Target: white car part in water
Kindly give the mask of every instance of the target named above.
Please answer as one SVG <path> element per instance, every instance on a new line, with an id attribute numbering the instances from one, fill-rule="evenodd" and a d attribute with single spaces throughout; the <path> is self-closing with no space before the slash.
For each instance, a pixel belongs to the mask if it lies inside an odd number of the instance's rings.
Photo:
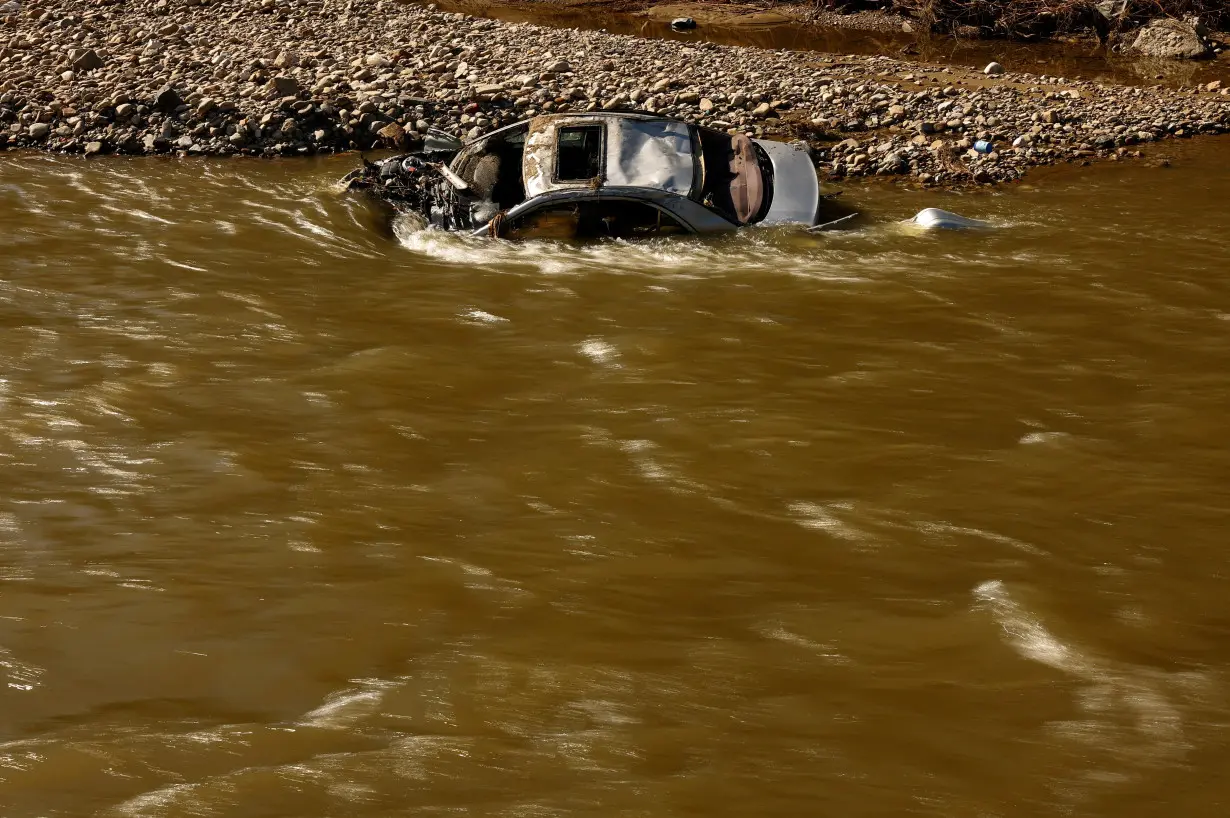
<path id="1" fill-rule="evenodd" d="M 773 169 L 771 205 L 760 224 L 765 225 L 799 223 L 806 225 L 814 225 L 817 219 L 821 201 L 818 176 L 808 150 L 800 143 L 785 143 L 768 140 L 753 140 L 768 156 Z"/>
<path id="2" fill-rule="evenodd" d="M 992 227 L 988 222 L 969 218 L 937 208 L 926 208 L 914 216 L 911 222 L 924 228 L 931 229 L 984 229 Z"/>

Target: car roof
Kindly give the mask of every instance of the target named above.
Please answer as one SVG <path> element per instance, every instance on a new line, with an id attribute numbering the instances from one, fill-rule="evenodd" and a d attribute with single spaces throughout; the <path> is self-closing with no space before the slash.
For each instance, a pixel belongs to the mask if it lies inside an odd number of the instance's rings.
<path id="1" fill-rule="evenodd" d="M 523 172 L 527 197 L 561 189 L 591 185 L 594 175 L 601 177 L 603 183 L 609 186 L 655 188 L 683 195 L 691 194 L 700 174 L 691 126 L 683 121 L 669 118 L 615 113 L 560 115 L 533 118 L 530 123 L 524 151 Z M 571 130 L 573 137 L 596 127 L 600 130 L 581 149 L 598 169 L 598 174 L 564 175 L 564 163 L 569 155 L 564 140 Z"/>

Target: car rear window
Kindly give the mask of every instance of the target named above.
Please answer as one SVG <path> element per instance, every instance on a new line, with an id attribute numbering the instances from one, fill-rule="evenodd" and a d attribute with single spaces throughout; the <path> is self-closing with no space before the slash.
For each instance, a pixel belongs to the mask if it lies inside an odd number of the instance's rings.
<path id="1" fill-rule="evenodd" d="M 585 181 L 600 176 L 602 171 L 602 126 L 598 125 L 563 127 L 558 130 L 556 161 L 556 181 Z"/>

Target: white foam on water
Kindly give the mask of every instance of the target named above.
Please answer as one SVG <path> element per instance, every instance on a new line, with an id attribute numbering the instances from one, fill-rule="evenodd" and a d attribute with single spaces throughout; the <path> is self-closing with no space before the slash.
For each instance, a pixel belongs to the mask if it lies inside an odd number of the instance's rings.
<path id="1" fill-rule="evenodd" d="M 170 809 L 178 804 L 186 796 L 194 794 L 201 784 L 195 783 L 182 783 L 165 787 L 142 794 L 123 802 L 114 808 L 114 813 L 135 818 L 153 818 L 167 814 Z"/>
<path id="2" fill-rule="evenodd" d="M 981 584 L 974 589 L 974 596 L 982 604 L 989 608 L 1007 638 L 1008 644 L 1024 657 L 1062 671 L 1085 678 L 1092 677 L 1087 661 L 1051 634 L 1039 621 L 1012 598 L 1001 581 L 993 580 Z"/>
<path id="3" fill-rule="evenodd" d="M 701 483 L 679 474 L 664 464 L 652 454 L 660 447 L 650 440 L 629 440 L 619 442 L 618 447 L 629 457 L 637 471 L 646 480 L 663 485 L 667 490 L 682 494 L 700 494 L 706 496 L 711 496 L 709 489 Z"/>
<path id="4" fill-rule="evenodd" d="M 577 348 L 580 353 L 597 364 L 614 368 L 620 368 L 618 361 L 619 352 L 613 345 L 600 339 L 592 338 L 579 344 Z"/>
<path id="5" fill-rule="evenodd" d="M 1038 556 L 1045 556 L 1048 552 L 1041 548 L 1030 543 L 1005 535 L 979 528 L 965 527 L 943 522 L 929 522 L 925 521 L 917 523 L 917 529 L 928 535 L 949 535 L 954 534 L 971 536 L 1009 546 L 1015 549 Z M 975 595 L 979 594 L 976 588 Z"/>
<path id="6" fill-rule="evenodd" d="M 831 664 L 849 664 L 851 660 L 839 651 L 834 644 L 817 642 L 787 629 L 779 624 L 755 627 L 756 631 L 766 638 L 804 648 L 818 655 Z"/>
<path id="7" fill-rule="evenodd" d="M 865 281 L 868 277 L 850 271 L 867 269 L 878 275 L 886 268 L 903 266 L 912 258 L 907 254 L 894 264 L 895 250 L 874 243 L 892 236 L 890 228 L 874 228 L 853 241 L 840 242 L 808 235 L 793 228 L 767 228 L 714 237 L 677 237 L 628 242 L 623 240 L 586 242 L 496 240 L 424 227 L 422 220 L 400 215 L 391 223 L 395 238 L 405 250 L 468 269 L 478 268 L 501 274 L 530 272 L 550 276 L 573 276 L 599 273 L 675 279 L 699 279 L 719 277 L 731 271 L 804 276 L 839 283 Z"/>
<path id="8" fill-rule="evenodd" d="M 1161 671 L 1102 658 L 1060 639 L 1045 626 L 1041 619 L 1016 599 L 1002 581 L 990 580 L 972 589 L 977 606 L 990 612 L 1010 646 L 1022 657 L 1055 669 L 1084 684 L 1074 695 L 1076 705 L 1086 715 L 1086 719 L 1051 722 L 1046 728 L 1056 737 L 1080 746 L 1078 754 L 1089 763 L 1071 771 L 1076 780 L 1055 785 L 1064 798 L 1083 799 L 1090 789 L 1126 781 L 1160 765 L 1178 763 L 1191 744 L 1187 737 L 1182 712 L 1178 703 L 1192 683 L 1184 674 L 1168 674 Z"/>
<path id="9" fill-rule="evenodd" d="M 507 323 L 509 319 L 493 314 L 477 308 L 473 308 L 461 314 L 462 318 L 468 321 L 484 324 L 492 324 Z"/>
<path id="10" fill-rule="evenodd" d="M 847 504 L 831 504 L 825 505 L 809 502 L 793 502 L 787 507 L 797 524 L 805 528 L 822 531 L 841 539 L 852 541 L 862 541 L 867 539 L 865 534 L 838 517 L 832 510 L 850 510 Z"/>
<path id="11" fill-rule="evenodd" d="M 1018 442 L 1023 445 L 1057 444 L 1065 440 L 1071 436 L 1066 433 L 1060 432 L 1034 432 L 1023 435 Z"/>
<path id="12" fill-rule="evenodd" d="M 378 679 L 358 680 L 362 687 L 339 692 L 333 695 L 321 706 L 307 713 L 298 723 L 303 726 L 330 729 L 338 729 L 351 726 L 375 713 L 389 690 L 397 686 L 396 682 Z"/>

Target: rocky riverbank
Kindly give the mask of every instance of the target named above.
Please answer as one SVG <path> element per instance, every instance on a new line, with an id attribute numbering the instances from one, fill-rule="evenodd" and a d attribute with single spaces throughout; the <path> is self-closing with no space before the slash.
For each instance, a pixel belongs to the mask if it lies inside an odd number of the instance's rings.
<path id="1" fill-rule="evenodd" d="M 1009 72 L 990 74 L 892 60 L 673 42 L 497 22 L 385 0 L 43 0 L 0 15 L 0 148 L 82 153 L 289 156 L 414 144 L 431 125 L 468 137 L 541 112 L 641 108 L 720 128 L 809 139 L 824 170 L 836 177 L 883 175 L 910 177 L 927 184 L 989 183 L 1017 179 L 1031 166 L 1135 154 L 1143 142 L 1230 130 L 1230 94 L 1218 85 L 1182 90 L 1098 85 Z"/>

